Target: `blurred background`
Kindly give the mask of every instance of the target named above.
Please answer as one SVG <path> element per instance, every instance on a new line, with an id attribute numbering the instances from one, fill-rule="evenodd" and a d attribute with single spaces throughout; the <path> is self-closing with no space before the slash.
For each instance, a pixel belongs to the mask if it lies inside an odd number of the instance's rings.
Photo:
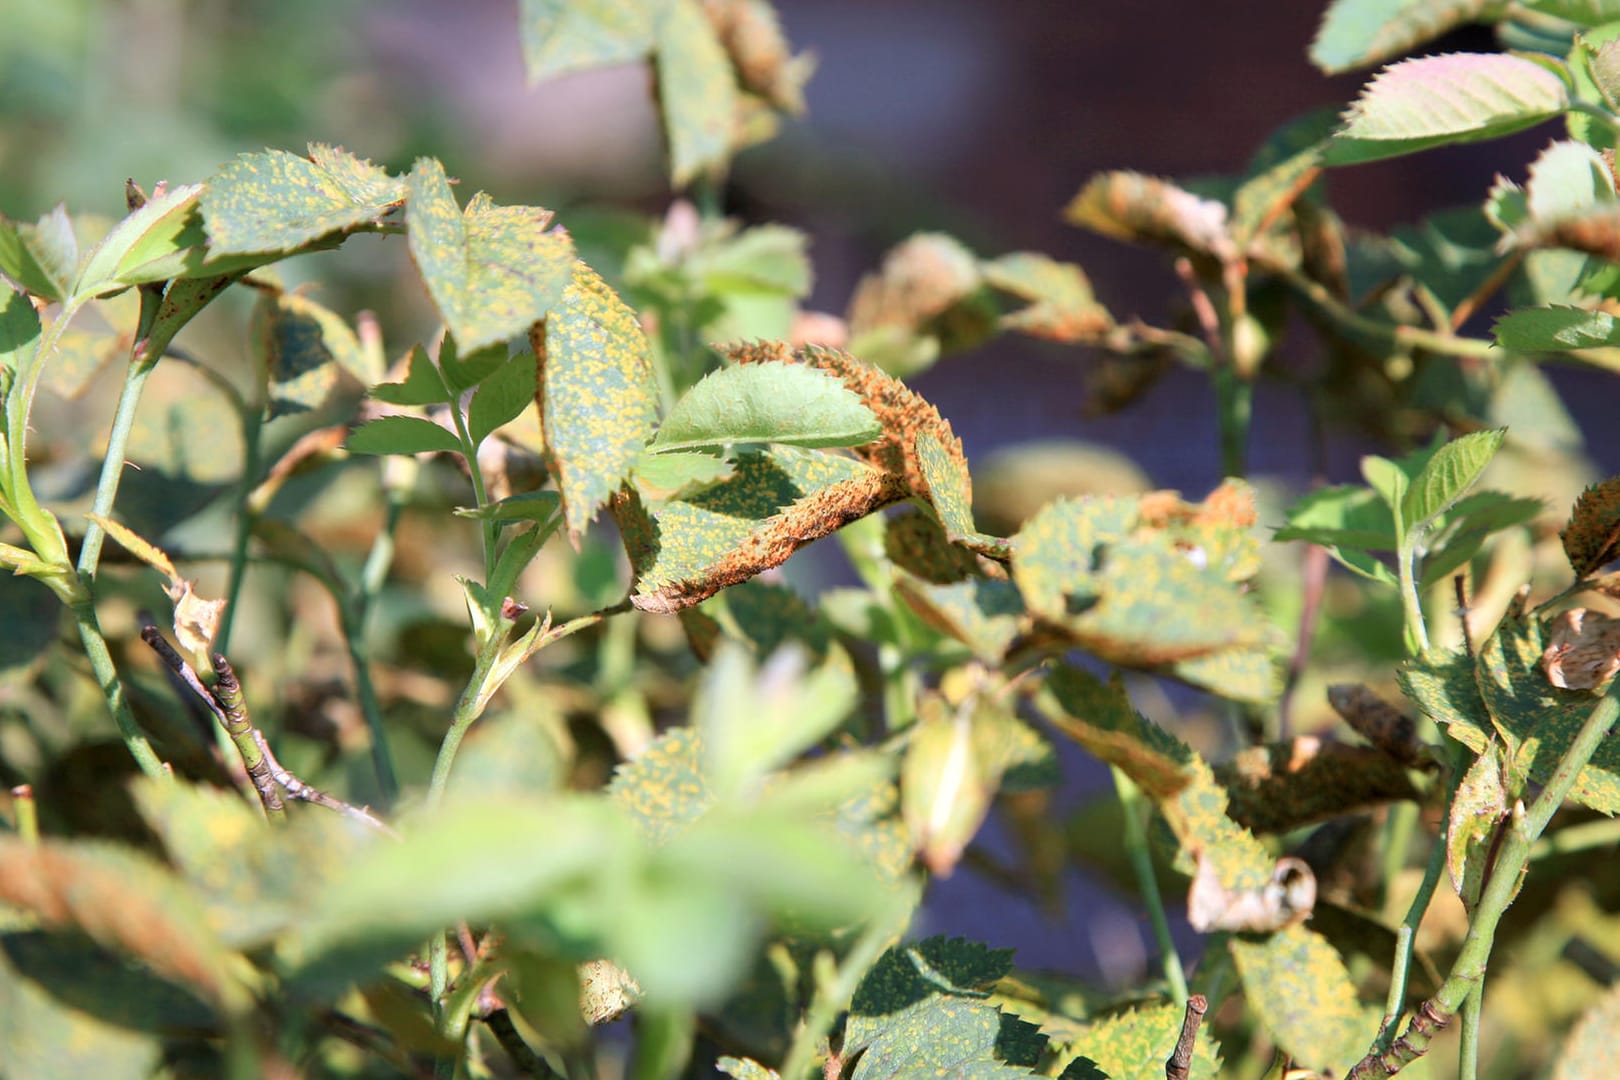
<path id="1" fill-rule="evenodd" d="M 1322 77 L 1305 59 L 1320 5 L 1163 0 L 1088 6 L 1023 0 L 780 0 L 788 41 L 818 58 L 805 116 L 741 157 L 721 195 L 725 210 L 749 223 L 782 222 L 806 231 L 816 275 L 808 308 L 838 313 L 888 248 L 920 229 L 950 232 L 982 256 L 1030 248 L 1081 264 L 1110 311 L 1169 325 L 1186 298 L 1162 254 L 1113 243 L 1061 223 L 1061 209 L 1095 171 L 1124 168 L 1177 177 L 1238 172 L 1273 129 L 1312 108 L 1343 108 L 1364 80 Z M 662 216 L 671 199 L 649 69 L 631 64 L 527 85 L 519 47 L 516 0 L 0 0 L 0 213 L 29 221 L 63 201 L 72 212 L 123 213 L 124 180 L 198 182 L 238 152 L 331 142 L 401 172 L 420 154 L 440 157 L 466 197 L 482 188 L 500 202 L 552 206 L 563 223 L 604 204 Z M 1005 335 L 921 373 L 913 383 L 952 423 L 976 466 L 1011 445 L 1055 438 L 1087 440 L 1120 484 L 1177 488 L 1197 500 L 1220 481 L 1213 399 L 1206 375 L 1175 369 L 1126 412 L 1089 416 L 1082 408 L 1087 352 Z M 931 906 L 932 927 L 1021 948 L 1024 961 L 1129 981 L 1146 968 L 1148 948 L 1135 897 L 1076 879 L 1067 914 L 1043 912 L 970 869 L 940 887 Z M 1555 134 L 1543 127 L 1501 142 L 1349 169 L 1329 177 L 1333 202 L 1351 224 L 1380 229 L 1414 223 L 1434 208 L 1481 201 L 1498 170 L 1522 180 L 1524 163 Z M 289 265 L 286 276 L 307 275 L 319 300 L 348 317 L 363 308 L 378 311 L 392 357 L 433 332 L 435 320 L 399 242 L 359 236 L 338 252 Z M 1351 481 L 1368 442 L 1339 432 L 1314 456 L 1306 411 L 1294 392 L 1265 384 L 1256 403 L 1251 469 L 1265 483 L 1303 491 L 1321 459 L 1327 481 Z M 1553 374 L 1571 416 L 1586 433 L 1609 431 L 1602 373 L 1567 368 Z M 1098 764 L 1069 754 L 1069 803 L 1107 778 Z M 246 344 L 224 322 L 192 349 L 245 352 Z M 1487 33 L 1462 32 L 1428 50 L 1495 47 Z M 1613 437 L 1588 448 L 1605 474 L 1620 465 Z M 1313 361 L 1300 334 L 1280 361 L 1308 373 Z M 401 552 L 402 573 L 436 562 L 434 553 Z M 1174 711 L 1147 686 L 1142 708 Z"/>

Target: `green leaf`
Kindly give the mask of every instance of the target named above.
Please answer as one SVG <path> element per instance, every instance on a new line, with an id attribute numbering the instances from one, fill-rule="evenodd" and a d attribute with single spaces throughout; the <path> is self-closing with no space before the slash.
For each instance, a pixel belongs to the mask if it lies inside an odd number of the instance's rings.
<path id="1" fill-rule="evenodd" d="M 1596 26 L 1620 19 L 1620 4 L 1613 0 L 1530 0 L 1523 6 L 1535 11 L 1588 26 Z"/>
<path id="2" fill-rule="evenodd" d="M 1539 622 L 1506 618 L 1479 650 L 1477 666 L 1479 692 L 1491 724 L 1506 746 L 1509 777 L 1526 775 L 1545 784 L 1599 699 L 1590 692 L 1559 690 L 1551 685 L 1541 663 L 1546 644 Z M 1612 734 L 1603 741 L 1577 777 L 1570 800 L 1611 815 L 1620 812 L 1620 736 Z M 1483 753 L 1489 740 L 1489 729 L 1482 728 L 1483 718 L 1477 712 L 1450 721 L 1448 731 L 1477 753 Z"/>
<path id="3" fill-rule="evenodd" d="M 1112 316 L 1094 297 L 1090 281 L 1078 265 L 1057 261 L 1039 253 L 1018 252 L 980 263 L 980 270 L 985 282 L 994 288 L 1025 301 L 1026 307 L 1000 316 L 1000 326 L 1046 340 L 1079 343 L 1095 341 L 1115 326 Z"/>
<path id="4" fill-rule="evenodd" d="M 531 521 L 543 525 L 550 523 L 560 511 L 560 497 L 553 491 L 536 491 L 516 494 L 478 508 L 456 508 L 456 516 L 505 524 Z"/>
<path id="5" fill-rule="evenodd" d="M 1048 1070 L 1052 1073 L 1081 1059 L 1087 1060 L 1111 1080 L 1160 1080 L 1165 1074 L 1165 1062 L 1176 1045 L 1182 1026 L 1183 1010 L 1172 1003 L 1130 1009 L 1081 1026 L 1078 1034 L 1062 1042 Z M 1187 1078 L 1191 1080 L 1218 1080 L 1221 1066 L 1220 1056 L 1212 1032 L 1207 1028 L 1199 1032 Z"/>
<path id="6" fill-rule="evenodd" d="M 572 538 L 581 535 L 598 508 L 614 492 L 631 469 L 655 426 L 658 396 L 646 339 L 632 310 L 585 264 L 577 263 L 561 302 L 545 320 L 543 341 L 534 341 L 536 355 L 541 357 L 539 381 L 543 432 Z"/>
<path id="7" fill-rule="evenodd" d="M 1261 704 L 1275 700 L 1281 688 L 1275 652 L 1270 647 L 1260 648 L 1234 648 L 1176 662 L 1168 670 L 1173 676 L 1230 700 Z"/>
<path id="8" fill-rule="evenodd" d="M 803 297 L 810 292 L 812 273 L 806 252 L 807 238 L 801 231 L 781 225 L 763 225 L 744 229 L 725 239 L 699 248 L 688 256 L 685 262 L 687 272 L 697 277 L 709 291 L 716 293 L 757 293 L 776 296 Z"/>
<path id="9" fill-rule="evenodd" d="M 1620 477 L 1612 477 L 1587 487 L 1575 503 L 1568 523 L 1560 532 L 1560 538 L 1567 558 L 1577 578 L 1585 578 L 1599 568 L 1620 556 Z"/>
<path id="10" fill-rule="evenodd" d="M 774 1070 L 768 1068 L 751 1058 L 737 1058 L 723 1055 L 717 1061 L 716 1066 L 718 1070 L 738 1080 L 779 1080 L 779 1074 Z"/>
<path id="11" fill-rule="evenodd" d="M 471 440 L 476 447 L 499 427 L 514 420 L 535 401 L 537 386 L 537 359 L 532 353 L 523 353 L 512 357 L 480 383 L 468 409 L 468 425 Z"/>
<path id="12" fill-rule="evenodd" d="M 961 455 L 949 453 L 936 430 L 925 430 L 917 435 L 914 451 L 929 497 L 949 539 L 1002 558 L 1010 556 L 1010 547 L 1007 541 L 977 533 L 973 520 L 971 477 Z"/>
<path id="13" fill-rule="evenodd" d="M 1269 136 L 1251 163 L 1247 177 L 1232 194 L 1232 233 L 1236 244 L 1245 250 L 1267 221 L 1288 221 L 1288 217 L 1278 212 L 1290 201 L 1304 196 L 1296 189 L 1321 162 L 1323 152 L 1338 123 L 1337 115 L 1330 109 L 1318 109 L 1290 121 Z"/>
<path id="14" fill-rule="evenodd" d="M 1363 1056 L 1377 1029 L 1377 1015 L 1359 1006 L 1356 988 L 1336 951 L 1320 935 L 1297 925 L 1257 941 L 1234 935 L 1229 944 L 1249 1002 L 1279 1046 L 1301 1065 L 1342 1075 Z"/>
<path id="15" fill-rule="evenodd" d="M 1502 348 L 1520 352 L 1542 352 L 1620 346 L 1620 324 L 1613 315 L 1605 311 L 1553 306 L 1517 309 L 1499 318 L 1491 328 L 1497 344 Z"/>
<path id="16" fill-rule="evenodd" d="M 631 62 L 643 58 L 652 50 L 655 2 L 641 0 L 520 0 L 520 26 L 522 49 L 530 85 L 552 76 L 592 67 Z"/>
<path id="17" fill-rule="evenodd" d="M 614 506 L 637 579 L 631 601 L 642 610 L 669 612 L 695 603 L 784 562 L 798 548 L 898 497 L 882 475 L 858 460 L 790 447 L 740 453 L 731 475 L 688 496 L 672 500 L 648 515 L 637 503 Z"/>
<path id="18" fill-rule="evenodd" d="M 55 302 L 65 301 L 77 267 L 78 245 L 64 206 L 59 205 L 33 224 L 15 223 L 0 214 L 0 273 L 4 273 L 25 291 Z"/>
<path id="19" fill-rule="evenodd" d="M 403 406 L 418 406 L 436 404 L 447 404 L 456 399 L 457 394 L 448 388 L 440 372 L 421 345 L 415 345 L 408 356 L 406 379 L 400 383 L 383 383 L 372 386 L 369 391 L 370 396 L 382 402 Z"/>
<path id="20" fill-rule="evenodd" d="M 1431 535 L 1425 542 L 1428 549 L 1423 555 L 1420 587 L 1425 588 L 1444 580 L 1454 571 L 1472 559 L 1488 536 L 1496 532 L 1533 521 L 1545 510 L 1544 504 L 1539 499 L 1515 499 L 1498 492 L 1485 491 L 1464 498 L 1442 517 Z"/>
<path id="21" fill-rule="evenodd" d="M 660 843 L 707 812 L 715 800 L 702 773 L 702 749 L 699 734 L 693 728 L 676 728 L 661 735 L 633 760 L 618 767 L 607 789 L 609 794 L 628 811 L 645 836 L 653 843 Z"/>
<path id="22" fill-rule="evenodd" d="M 0 1048 L 10 1074 L 18 1077 L 93 1076 L 101 1080 L 147 1080 L 163 1061 L 163 1041 L 127 1021 L 131 1003 L 171 1005 L 181 996 L 150 976 L 143 978 L 120 958 L 109 959 L 100 951 L 71 958 L 71 968 L 61 958 L 41 956 L 40 943 L 67 944 L 59 935 L 12 933 L 0 936 Z M 66 979 L 56 979 L 52 964 L 65 968 Z M 153 992 L 158 988 L 170 991 L 163 995 Z"/>
<path id="23" fill-rule="evenodd" d="M 1329 165 L 1346 165 L 1402 155 L 1437 146 L 1501 137 L 1556 116 L 1569 105 L 1565 81 L 1533 61 L 1510 55 L 1461 53 L 1417 58 L 1391 65 L 1369 82 L 1347 114 L 1344 126 L 1327 149 L 1324 160 Z"/>
<path id="24" fill-rule="evenodd" d="M 441 163 L 429 158 L 418 159 L 405 183 L 408 193 L 405 215 L 411 255 L 428 291 L 460 349 L 470 352 L 523 332 L 560 304 L 575 272 L 573 246 L 566 233 L 550 228 L 552 213 L 533 207 L 499 207 L 484 193 L 476 193 L 464 210 L 459 208 Z"/>
<path id="25" fill-rule="evenodd" d="M 896 580 L 895 591 L 926 623 L 968 646 L 976 656 L 992 664 L 999 663 L 1022 631 L 1025 608 L 1017 588 L 1012 582 L 976 577 L 955 583 L 939 584 L 904 576 Z"/>
<path id="26" fill-rule="evenodd" d="M 730 157 L 738 109 L 737 85 L 731 64 L 711 22 L 697 0 L 672 0 L 658 23 L 656 61 L 659 93 L 668 143 L 671 175 L 675 185 L 681 188 L 702 174 L 716 172 Z"/>
<path id="27" fill-rule="evenodd" d="M 122 275 L 133 263 L 137 265 L 143 260 L 133 252 L 156 233 L 166 235 L 173 232 L 174 216 L 189 211 L 203 189 L 201 185 L 192 184 L 173 188 L 153 198 L 118 222 L 88 254 L 71 290 L 73 295 L 89 295 L 118 290 L 136 282 L 152 279 L 136 274 L 126 281 Z"/>
<path id="28" fill-rule="evenodd" d="M 882 432 L 876 417 L 844 383 L 831 374 L 798 363 L 760 364 L 727 366 L 710 373 L 677 401 L 649 447 L 655 453 L 715 448 L 734 443 L 766 442 L 815 448 L 853 446 L 870 442 Z"/>
<path id="29" fill-rule="evenodd" d="M 462 447 L 456 436 L 432 421 L 417 417 L 403 416 L 389 416 L 362 425 L 351 432 L 344 445 L 352 453 L 375 454 L 410 454 L 436 452 L 461 453 Z"/>
<path id="30" fill-rule="evenodd" d="M 200 201 L 211 254 L 289 253 L 335 232 L 346 232 L 377 221 L 407 198 L 404 183 L 387 172 L 336 147 L 311 142 L 307 158 L 279 150 L 240 155 L 206 183 Z"/>
<path id="31" fill-rule="evenodd" d="M 1503 441 L 1506 429 L 1492 429 L 1463 435 L 1443 445 L 1434 453 L 1402 494 L 1401 519 L 1409 533 L 1420 533 L 1439 515 L 1456 503 L 1478 481 Z"/>
<path id="32" fill-rule="evenodd" d="M 1032 1043 L 1044 1043 L 1020 1029 L 1033 1029 L 1019 1018 L 978 1002 L 944 997 L 935 999 L 890 1025 L 874 1038 L 856 1062 L 851 1080 L 886 1080 L 923 1075 L 961 1077 L 970 1080 L 991 1080 L 1002 1077 L 1028 1077 L 1035 1061 L 1025 1060 L 1012 1065 L 1003 1057 L 1009 1044 L 1021 1048 Z"/>
<path id="33" fill-rule="evenodd" d="M 939 998 L 981 999 L 991 985 L 1011 972 L 1013 949 L 996 949 L 964 939 L 935 936 L 910 945 L 902 944 L 889 947 L 859 982 L 851 1002 L 844 1032 L 844 1048 L 853 1056 L 899 1020 L 916 1015 L 920 1008 Z"/>
<path id="34" fill-rule="evenodd" d="M 732 470 L 731 464 L 721 455 L 712 453 L 654 453 L 649 450 L 641 455 L 633 468 L 631 480 L 646 503 L 656 506 L 675 498 L 683 498 L 729 475 Z"/>
<path id="35" fill-rule="evenodd" d="M 1492 6 L 1491 0 L 1332 0 L 1309 52 L 1312 62 L 1327 74 L 1338 74 L 1394 58 L 1465 23 L 1480 20 Z"/>

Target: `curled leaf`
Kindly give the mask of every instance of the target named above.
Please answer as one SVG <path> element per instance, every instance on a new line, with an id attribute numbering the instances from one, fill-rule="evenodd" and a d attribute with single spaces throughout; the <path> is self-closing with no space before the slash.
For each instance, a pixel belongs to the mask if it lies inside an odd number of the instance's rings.
<path id="1" fill-rule="evenodd" d="M 1551 624 L 1547 646 L 1540 659 L 1549 681 L 1557 688 L 1574 690 L 1592 690 L 1608 681 L 1620 668 L 1620 620 L 1583 608 L 1574 608 L 1561 613 Z"/>
<path id="2" fill-rule="evenodd" d="M 1226 931 L 1253 933 L 1270 933 L 1301 922 L 1310 915 L 1316 900 L 1316 881 L 1310 867 L 1299 858 L 1285 857 L 1277 861 L 1267 882 L 1258 888 L 1235 890 L 1222 885 L 1214 861 L 1200 856 L 1188 895 L 1188 921 L 1199 932 Z"/>

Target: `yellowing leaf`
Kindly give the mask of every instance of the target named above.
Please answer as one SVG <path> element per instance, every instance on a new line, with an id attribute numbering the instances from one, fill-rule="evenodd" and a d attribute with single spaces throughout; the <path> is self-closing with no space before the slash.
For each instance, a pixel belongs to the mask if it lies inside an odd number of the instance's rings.
<path id="1" fill-rule="evenodd" d="M 1169 181 L 1132 172 L 1111 172 L 1094 177 L 1064 209 L 1065 220 L 1106 236 L 1131 242 L 1167 245 L 1224 260 L 1236 257 L 1236 250 L 1228 231 L 1226 207 L 1222 203 L 1196 196 Z"/>
<path id="2" fill-rule="evenodd" d="M 530 339 L 539 362 L 539 392 L 543 434 L 562 498 L 567 529 L 576 542 L 598 509 L 618 487 L 634 465 L 656 422 L 657 394 L 646 341 L 634 313 L 594 271 L 579 261 L 573 267 L 573 279 L 543 325 L 531 330 Z"/>
<path id="3" fill-rule="evenodd" d="M 1377 1027 L 1377 1016 L 1358 1005 L 1356 988 L 1336 951 L 1319 935 L 1298 925 L 1258 941 L 1233 936 L 1229 943 L 1249 1003 L 1278 1044 L 1301 1065 L 1342 1075 L 1367 1051 Z"/>
<path id="4" fill-rule="evenodd" d="M 523 332 L 559 304 L 574 272 L 573 244 L 565 233 L 549 228 L 552 214 L 536 207 L 499 207 L 483 192 L 474 196 L 464 210 L 458 206 L 441 164 L 433 159 L 419 158 L 407 180 L 406 222 L 411 255 L 438 310 L 465 354 Z"/>
<path id="5" fill-rule="evenodd" d="M 726 163 L 732 149 L 738 109 L 736 84 L 731 65 L 711 23 L 696 0 L 672 0 L 659 22 L 657 34 L 657 71 L 660 100 L 669 147 L 671 177 L 678 188 L 705 173 L 715 171 Z"/>
<path id="6" fill-rule="evenodd" d="M 377 220 L 406 199 L 405 184 L 385 171 L 338 148 L 312 142 L 308 158 L 277 150 L 241 155 L 207 182 L 200 198 L 211 253 L 288 252 L 340 230 L 348 230 Z"/>

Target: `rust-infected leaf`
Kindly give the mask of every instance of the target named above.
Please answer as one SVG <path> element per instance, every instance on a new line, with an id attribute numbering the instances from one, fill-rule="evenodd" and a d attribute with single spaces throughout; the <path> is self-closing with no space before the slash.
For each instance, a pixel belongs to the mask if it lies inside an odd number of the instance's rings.
<path id="1" fill-rule="evenodd" d="M 78 930 L 99 944 L 138 958 L 158 974 L 192 990 L 222 1009 L 233 1011 L 247 1004 L 247 994 L 229 973 L 229 955 L 208 929 L 201 909 L 194 896 L 162 866 L 127 849 L 103 843 L 54 841 L 31 845 L 15 837 L 0 837 L 0 899 L 34 915 L 47 927 Z"/>
<path id="2" fill-rule="evenodd" d="M 1569 1035 L 1560 1053 L 1552 1080 L 1606 1080 L 1620 1074 L 1620 1040 L 1615 1039 L 1615 1032 L 1620 1029 L 1620 982 L 1610 986 L 1582 1016 Z"/>
<path id="3" fill-rule="evenodd" d="M 978 290 L 981 282 L 979 267 L 972 253 L 947 234 L 920 232 L 888 251 L 879 272 L 867 275 L 856 287 L 847 316 L 852 336 L 857 336 L 881 327 L 896 327 L 915 333 Z"/>
<path id="4" fill-rule="evenodd" d="M 1620 477 L 1612 477 L 1587 488 L 1575 503 L 1568 524 L 1559 534 L 1569 561 L 1577 577 L 1584 577 L 1620 555 Z"/>
<path id="5" fill-rule="evenodd" d="M 1452 800 L 1449 825 L 1446 835 L 1448 871 L 1454 887 L 1468 904 L 1476 901 L 1484 882 L 1491 840 L 1498 824 L 1508 814 L 1508 795 L 1500 766 L 1499 747 L 1493 740 L 1469 768 L 1460 783 Z"/>
<path id="6" fill-rule="evenodd" d="M 1230 817 L 1258 833 L 1278 833 L 1392 801 L 1415 799 L 1419 796 L 1402 765 L 1379 750 L 1324 741 L 1314 736 L 1301 736 L 1289 742 L 1244 749 L 1230 762 L 1215 768 L 1216 779 L 1228 790 Z"/>
<path id="7" fill-rule="evenodd" d="M 498 207 L 484 192 L 474 196 L 463 211 L 458 205 L 442 166 L 436 159 L 419 158 L 406 182 L 409 192 L 405 215 L 411 256 L 438 310 L 464 355 L 523 332 L 561 303 L 566 310 L 564 290 L 578 284 L 572 242 L 564 231 L 551 229 L 551 212 L 526 206 Z"/>
<path id="8" fill-rule="evenodd" d="M 1547 646 L 1540 661 L 1549 680 L 1555 687 L 1574 690 L 1592 690 L 1607 682 L 1620 668 L 1620 620 L 1583 608 L 1573 608 L 1563 612 L 1551 622 Z"/>
<path id="9" fill-rule="evenodd" d="M 783 33 L 774 7 L 765 0 L 702 0 L 705 13 L 713 25 L 734 66 L 741 85 L 747 90 L 764 98 L 776 108 L 795 115 L 804 111 L 803 88 L 815 66 L 813 57 L 806 54 L 793 55 Z"/>
<path id="10" fill-rule="evenodd" d="M 543 435 L 562 497 L 567 528 L 576 541 L 596 512 L 631 471 L 656 422 L 657 392 L 645 336 L 631 309 L 584 262 L 578 262 L 559 306 L 529 334 L 540 364 L 539 391 Z"/>
<path id="11" fill-rule="evenodd" d="M 280 292 L 263 294 L 255 312 L 256 345 L 269 390 L 269 418 L 316 409 L 325 402 L 336 383 L 335 361 L 363 381 L 368 381 L 363 354 L 355 334 L 336 313 L 300 295 Z"/>
<path id="12" fill-rule="evenodd" d="M 1084 1058 L 1112 1080 L 1157 1080 L 1165 1075 L 1165 1063 L 1178 1041 L 1184 1010 L 1173 1003 L 1135 1007 L 1083 1025 L 1074 1036 L 1061 1042 L 1054 1036 L 1054 1055 L 1047 1073 L 1054 1074 Z M 1213 1032 L 1207 1028 L 1198 1034 L 1186 1080 L 1217 1080 L 1221 1072 L 1221 1060 Z M 1081 1076 L 1096 1076 L 1081 1067 L 1075 1071 Z"/>
<path id="13" fill-rule="evenodd" d="M 1336 684 L 1328 688 L 1327 695 L 1330 706 L 1351 727 L 1375 747 L 1398 763 L 1411 767 L 1422 765 L 1429 760 L 1427 747 L 1416 737 L 1416 725 L 1410 717 L 1384 700 L 1364 684 Z"/>
<path id="14" fill-rule="evenodd" d="M 1235 258 L 1237 253 L 1228 231 L 1226 207 L 1221 203 L 1199 197 L 1167 180 L 1131 172 L 1108 172 L 1093 178 L 1065 208 L 1065 220 L 1106 236 L 1137 243 L 1165 244 L 1225 261 Z"/>
<path id="15" fill-rule="evenodd" d="M 885 554 L 894 565 L 928 583 L 945 584 L 962 581 L 976 574 L 978 569 L 977 561 L 970 552 L 951 543 L 940 523 L 925 512 L 913 511 L 894 514 L 885 522 L 884 543 Z"/>
<path id="16" fill-rule="evenodd" d="M 334 232 L 351 229 L 378 219 L 406 199 L 405 183 L 383 170 L 336 147 L 312 142 L 307 158 L 279 150 L 240 155 L 206 184 L 199 198 L 212 254 L 288 251 Z"/>
<path id="17" fill-rule="evenodd" d="M 671 0 L 657 24 L 656 59 L 659 94 L 669 151 L 671 177 L 678 188 L 700 176 L 723 169 L 733 148 L 738 109 L 737 87 L 730 61 L 712 25 L 697 0 Z"/>
<path id="18" fill-rule="evenodd" d="M 1017 639 L 1025 622 L 1025 609 L 1016 587 L 1007 581 L 976 576 L 952 583 L 937 584 L 904 576 L 896 581 L 895 592 L 929 625 L 968 646 L 976 656 L 991 663 L 999 663 Z"/>
<path id="19" fill-rule="evenodd" d="M 1377 1016 L 1358 1004 L 1356 988 L 1336 951 L 1318 934 L 1298 925 L 1260 940 L 1234 936 L 1229 944 L 1249 1002 L 1277 1043 L 1301 1065 L 1342 1075 L 1358 1060 L 1370 1044 L 1377 1025 Z"/>
<path id="20" fill-rule="evenodd" d="M 670 614 L 782 563 L 800 547 L 905 495 L 891 479 L 852 458 L 787 447 L 741 453 L 731 475 L 686 497 L 670 500 L 650 512 L 632 489 L 616 496 L 612 507 L 637 577 L 632 603 L 643 610 Z"/>

